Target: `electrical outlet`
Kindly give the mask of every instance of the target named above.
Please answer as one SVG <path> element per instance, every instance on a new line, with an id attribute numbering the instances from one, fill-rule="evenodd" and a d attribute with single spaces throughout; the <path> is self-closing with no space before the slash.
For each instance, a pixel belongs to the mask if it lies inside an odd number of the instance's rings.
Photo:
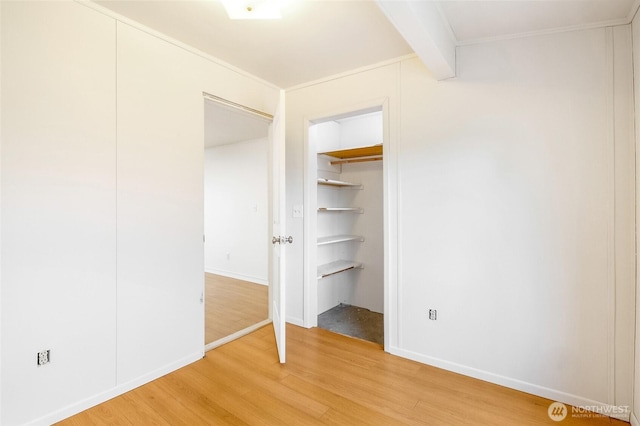
<path id="1" fill-rule="evenodd" d="M 37 353 L 37 365 L 40 366 L 47 364 L 50 362 L 50 350 L 46 350 Z"/>
<path id="2" fill-rule="evenodd" d="M 429 309 L 428 312 L 428 318 L 431 320 L 437 320 L 437 310 L 435 309 Z"/>

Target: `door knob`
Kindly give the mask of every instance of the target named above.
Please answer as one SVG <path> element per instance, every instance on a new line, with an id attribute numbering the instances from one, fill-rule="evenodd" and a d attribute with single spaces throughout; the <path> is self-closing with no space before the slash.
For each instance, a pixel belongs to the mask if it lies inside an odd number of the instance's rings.
<path id="1" fill-rule="evenodd" d="M 286 237 L 284 236 L 275 236 L 273 237 L 272 238 L 272 244 L 284 244 L 289 243 L 289 244 L 293 243 L 293 237 L 291 236 Z"/>

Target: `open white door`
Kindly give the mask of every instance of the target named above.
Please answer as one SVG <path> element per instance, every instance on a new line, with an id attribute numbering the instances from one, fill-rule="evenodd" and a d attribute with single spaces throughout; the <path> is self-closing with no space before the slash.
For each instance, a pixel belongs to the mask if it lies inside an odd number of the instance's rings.
<path id="1" fill-rule="evenodd" d="M 272 242 L 270 275 L 271 307 L 271 312 L 280 362 L 284 364 L 286 356 L 285 292 L 285 260 L 286 244 L 292 243 L 292 238 L 285 234 L 286 229 L 285 224 L 286 215 L 285 208 L 285 160 L 284 91 L 281 90 L 278 107 L 274 116 L 271 131 L 270 149 L 272 167 L 271 174 L 272 213 L 271 228 Z"/>

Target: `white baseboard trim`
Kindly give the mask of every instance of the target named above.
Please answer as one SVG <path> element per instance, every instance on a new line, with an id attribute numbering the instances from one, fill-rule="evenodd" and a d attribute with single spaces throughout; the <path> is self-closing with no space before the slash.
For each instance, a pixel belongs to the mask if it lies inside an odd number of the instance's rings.
<path id="1" fill-rule="evenodd" d="M 499 385 L 570 405 L 576 407 L 598 407 L 598 412 L 613 418 L 629 422 L 630 412 L 619 413 L 620 408 L 579 396 L 552 389 L 526 382 L 481 370 L 413 352 L 395 347 L 390 347 L 390 353 L 395 355 L 449 371 Z"/>
<path id="2" fill-rule="evenodd" d="M 260 322 L 239 331 L 227 336 L 205 345 L 205 352 L 216 348 L 246 335 L 271 323 L 272 321 L 271 319 L 267 319 Z"/>
<path id="3" fill-rule="evenodd" d="M 253 276 L 227 271 L 221 270 L 205 267 L 205 272 L 209 273 L 223 276 L 240 280 L 251 282 L 257 284 L 264 285 L 268 285 L 268 279 L 265 279 Z"/>
<path id="4" fill-rule="evenodd" d="M 302 327 L 308 328 L 310 327 L 305 327 L 303 319 L 291 317 L 287 317 L 286 320 L 286 322 L 291 324 L 294 325 Z"/>
<path id="5" fill-rule="evenodd" d="M 153 371 L 140 377 L 114 387 L 106 391 L 68 406 L 64 408 L 31 421 L 27 425 L 37 426 L 46 425 L 50 425 L 65 419 L 134 389 L 203 358 L 204 352 L 199 350 L 198 352 L 183 358 L 177 361 Z"/>
<path id="6" fill-rule="evenodd" d="M 632 412 L 630 416 L 630 422 L 632 426 L 640 426 L 640 422 L 636 416 L 635 413 Z"/>

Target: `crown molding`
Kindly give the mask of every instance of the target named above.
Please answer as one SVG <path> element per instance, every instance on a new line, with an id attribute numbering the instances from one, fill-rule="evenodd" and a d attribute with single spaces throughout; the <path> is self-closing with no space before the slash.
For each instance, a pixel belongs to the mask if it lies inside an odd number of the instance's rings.
<path id="1" fill-rule="evenodd" d="M 628 23 L 631 23 L 634 19 L 640 8 L 640 0 L 635 0 L 634 4 L 633 4 L 627 17 Z"/>
<path id="2" fill-rule="evenodd" d="M 464 46 L 492 42 L 503 41 L 515 39 L 546 35 L 578 31 L 617 26 L 629 24 L 631 21 L 628 16 L 620 19 L 598 22 L 589 24 L 585 24 L 534 31 L 497 36 L 493 37 L 480 38 L 462 41 L 458 41 L 456 45 L 459 46 Z M 636 4 L 640 5 L 640 0 L 636 0 Z M 635 11 L 634 13 L 629 15 L 635 15 Z"/>

